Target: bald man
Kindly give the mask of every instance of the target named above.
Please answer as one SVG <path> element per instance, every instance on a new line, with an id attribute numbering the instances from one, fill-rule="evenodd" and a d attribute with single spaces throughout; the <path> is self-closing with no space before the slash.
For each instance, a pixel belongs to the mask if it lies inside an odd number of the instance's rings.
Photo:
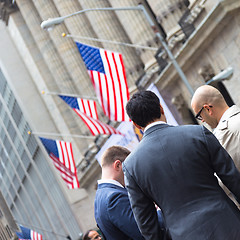
<path id="1" fill-rule="evenodd" d="M 202 121 L 207 123 L 213 129 L 213 132 L 222 145 L 228 152 L 233 159 L 239 170 L 240 168 L 240 108 L 235 105 L 229 107 L 225 101 L 221 93 L 215 88 L 211 86 L 207 85 L 203 85 L 197 89 L 193 96 L 191 103 L 193 109 L 196 114 L 196 118 Z"/>
<path id="2" fill-rule="evenodd" d="M 192 98 L 191 105 L 196 115 L 195 117 L 203 122 L 205 122 L 213 129 L 213 133 L 222 145 L 229 153 L 238 169 L 240 171 L 240 108 L 235 105 L 231 107 L 228 106 L 221 93 L 215 88 L 211 86 L 207 85 L 203 85 L 196 90 Z"/>

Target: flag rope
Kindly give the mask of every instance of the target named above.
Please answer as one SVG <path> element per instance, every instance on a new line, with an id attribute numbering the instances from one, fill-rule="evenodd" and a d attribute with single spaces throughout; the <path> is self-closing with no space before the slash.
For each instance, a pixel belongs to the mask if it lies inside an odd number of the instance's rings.
<path id="1" fill-rule="evenodd" d="M 93 96 L 82 96 L 75 94 L 60 93 L 56 92 L 51 92 L 43 90 L 41 92 L 42 94 L 51 95 L 63 95 L 71 97 L 77 97 L 85 99 L 96 100 L 98 100 L 98 98 Z"/>
<path id="2" fill-rule="evenodd" d="M 90 37 L 78 36 L 73 35 L 64 33 L 62 33 L 63 38 L 64 37 L 67 37 L 76 39 L 87 40 L 96 41 L 94 42 L 109 43 L 119 45 L 135 48 L 143 49 L 147 50 L 156 51 L 158 50 L 158 48 L 146 46 L 134 44 L 127 43 L 115 41 L 103 39 L 99 39 Z"/>
<path id="3" fill-rule="evenodd" d="M 31 135 L 31 134 L 35 135 L 39 135 L 54 136 L 70 137 L 81 138 L 93 139 L 97 137 L 96 136 L 92 136 L 78 135 L 65 134 L 53 133 L 40 132 L 36 132 L 28 131 L 28 134 Z"/>

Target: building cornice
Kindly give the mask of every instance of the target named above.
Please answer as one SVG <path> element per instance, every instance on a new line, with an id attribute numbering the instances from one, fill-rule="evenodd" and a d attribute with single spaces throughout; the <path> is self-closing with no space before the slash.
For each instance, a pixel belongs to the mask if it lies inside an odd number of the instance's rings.
<path id="1" fill-rule="evenodd" d="M 196 28 L 196 29 L 193 33 L 187 40 L 178 52 L 175 57 L 177 61 L 183 70 L 184 71 L 188 69 L 194 61 L 198 59 L 199 55 L 204 51 L 206 47 L 225 26 L 231 19 L 231 12 L 235 11 L 240 8 L 240 0 L 221 0 L 215 5 L 211 11 L 210 11 Z M 164 70 L 157 78 L 155 81 L 155 85 L 161 84 L 161 88 L 166 87 L 170 82 L 174 81 L 179 77 L 177 73 L 174 69 L 173 64 L 169 64 Z"/>

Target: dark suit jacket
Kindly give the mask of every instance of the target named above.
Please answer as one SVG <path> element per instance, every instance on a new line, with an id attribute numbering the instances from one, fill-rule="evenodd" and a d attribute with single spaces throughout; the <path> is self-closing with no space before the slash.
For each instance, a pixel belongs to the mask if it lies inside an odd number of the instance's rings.
<path id="1" fill-rule="evenodd" d="M 139 227 L 145 239 L 157 240 L 162 238 L 158 227 L 153 202 L 155 202 L 162 210 L 165 219 L 165 223 L 173 240 L 224 240 L 228 239 L 235 240 L 240 240 L 240 212 L 219 185 L 214 173 L 216 173 L 227 187 L 233 192 L 237 199 L 240 199 L 240 175 L 228 153 L 224 150 L 212 133 L 202 126 L 170 126 L 166 124 L 159 124 L 149 128 L 144 134 L 143 138 L 136 149 L 127 157 L 123 164 L 123 168 L 125 175 L 125 183 L 130 195 L 130 200 L 135 217 Z"/>
<path id="2" fill-rule="evenodd" d="M 98 188 L 96 193 L 95 202 L 95 219 L 97 223 L 99 228 L 104 235 L 107 240 L 127 240 L 129 239 L 140 240 L 144 239 L 140 233 L 133 215 L 130 204 L 128 196 L 127 190 L 116 185 L 108 183 L 103 183 L 98 185 Z"/>

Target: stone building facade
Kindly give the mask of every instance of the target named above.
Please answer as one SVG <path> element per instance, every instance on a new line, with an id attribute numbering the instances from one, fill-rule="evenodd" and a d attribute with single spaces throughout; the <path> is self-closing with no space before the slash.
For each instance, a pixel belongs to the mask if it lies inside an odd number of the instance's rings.
<path id="1" fill-rule="evenodd" d="M 80 96 L 96 97 L 89 77 L 74 40 L 91 45 L 123 53 L 123 57 L 130 94 L 140 89 L 146 89 L 151 83 L 155 84 L 179 124 L 197 124 L 190 109 L 191 92 L 186 85 L 169 55 L 161 44 L 163 40 L 183 72 L 192 91 L 229 67 L 233 68 L 233 74 L 230 79 L 222 81 L 228 93 L 236 104 L 240 106 L 240 2 L 236 0 L 128 0 L 23 0 L 0 0 L 1 33 L 5 37 L 1 40 L 0 68 L 14 95 L 17 100 L 31 131 L 38 133 L 31 135 L 50 167 L 49 168 L 56 180 L 54 184 L 58 185 L 64 197 L 63 201 L 71 207 L 71 216 L 78 224 L 72 234 L 70 229 L 63 230 L 62 234 L 77 239 L 77 233 L 81 234 L 90 228 L 96 227 L 93 214 L 93 205 L 97 181 L 101 176 L 101 169 L 95 155 L 107 139 L 107 135 L 94 138 L 79 138 L 70 136 L 77 135 L 91 136 L 81 119 L 54 93 L 59 93 Z M 46 133 L 59 134 L 55 138 L 61 139 L 72 142 L 81 188 L 77 190 L 68 190 L 52 166 L 50 161 L 37 136 L 48 137 Z M 143 4 L 155 25 L 152 29 L 144 14 L 140 11 L 127 10 L 123 11 L 90 11 L 67 18 L 62 24 L 56 26 L 50 30 L 43 30 L 40 26 L 43 20 L 67 15 L 81 10 L 101 8 L 118 8 L 138 6 L 139 3 Z M 11 186 L 4 186 L 0 184 L 1 190 L 15 218 L 18 214 L 16 208 L 20 209 L 21 196 L 16 188 L 14 197 L 9 197 Z M 100 120 L 108 122 L 98 105 Z M 52 228 L 58 230 L 62 224 L 52 222 Z M 133 44 L 134 48 L 122 44 L 114 44 L 109 41 Z M 26 179 L 34 180 L 34 176 L 25 173 Z M 111 122 L 112 126 L 117 127 L 119 123 Z M 23 178 L 20 186 L 26 186 Z M 43 233 L 49 236 L 42 225 Z M 68 37 L 62 37 L 62 33 L 66 33 Z M 1 148 L 6 148 L 3 141 Z M 46 197 L 52 199 L 51 195 Z"/>

